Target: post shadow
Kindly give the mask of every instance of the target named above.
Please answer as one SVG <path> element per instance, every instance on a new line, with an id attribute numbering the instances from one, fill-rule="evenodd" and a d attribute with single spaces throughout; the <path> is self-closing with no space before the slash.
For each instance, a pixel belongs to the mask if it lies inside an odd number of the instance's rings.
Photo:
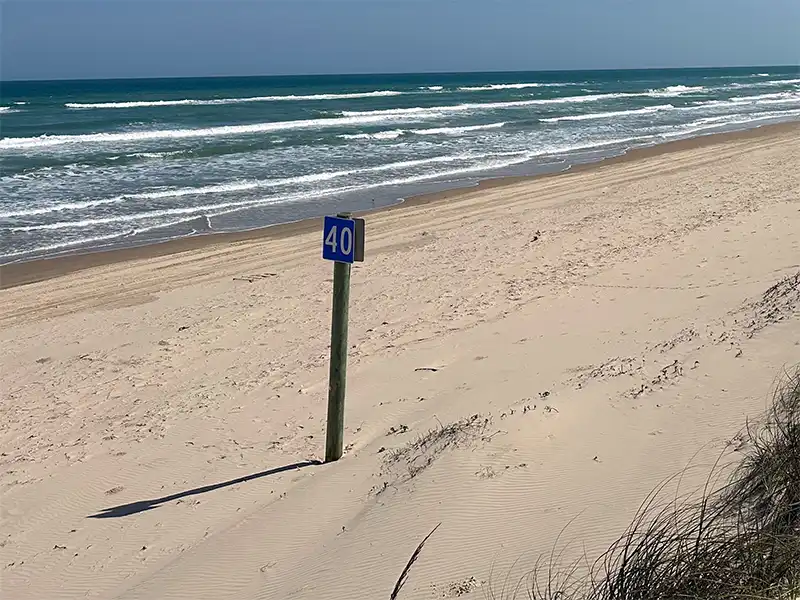
<path id="1" fill-rule="evenodd" d="M 283 466 L 248 475 L 228 481 L 196 488 L 155 499 L 140 501 L 103 509 L 98 513 L 88 516 L 88 518 L 116 518 L 123 517 L 153 509 L 164 503 L 190 496 L 202 494 L 226 487 L 269 476 L 284 472 L 300 469 L 309 466 L 322 464 L 319 460 L 304 461 Z"/>

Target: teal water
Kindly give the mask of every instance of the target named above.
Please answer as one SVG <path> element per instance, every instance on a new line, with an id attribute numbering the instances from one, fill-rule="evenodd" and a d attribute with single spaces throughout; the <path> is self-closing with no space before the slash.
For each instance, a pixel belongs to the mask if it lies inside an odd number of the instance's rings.
<path id="1" fill-rule="evenodd" d="M 27 82 L 4 82 L 0 92 L 0 263 L 70 252 L 152 242 L 189 235 L 252 228 L 345 210 L 358 210 L 393 203 L 414 194 L 470 184 L 487 177 L 556 171 L 642 146 L 715 132 L 800 118 L 800 74 L 797 67 L 577 72 L 487 73 Z"/>

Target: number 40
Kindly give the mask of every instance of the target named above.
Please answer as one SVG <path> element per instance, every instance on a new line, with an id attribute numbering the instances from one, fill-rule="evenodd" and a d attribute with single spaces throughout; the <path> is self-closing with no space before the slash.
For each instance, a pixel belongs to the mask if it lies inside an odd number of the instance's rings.
<path id="1" fill-rule="evenodd" d="M 343 227 L 339 233 L 338 226 L 333 226 L 329 231 L 324 243 L 329 247 L 333 253 L 341 252 L 342 255 L 348 256 L 352 253 L 353 245 L 353 231 L 348 227 Z"/>

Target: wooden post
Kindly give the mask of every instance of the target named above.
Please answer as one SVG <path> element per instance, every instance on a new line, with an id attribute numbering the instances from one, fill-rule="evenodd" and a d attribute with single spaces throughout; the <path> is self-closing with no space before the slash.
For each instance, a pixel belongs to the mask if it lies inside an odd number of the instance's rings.
<path id="1" fill-rule="evenodd" d="M 343 450 L 344 409 L 347 359 L 349 299 L 351 265 L 346 263 L 334 262 L 333 273 L 333 295 L 329 384 L 325 462 L 333 462 L 342 457 Z M 336 216 L 350 219 L 350 213 L 343 213 Z"/>

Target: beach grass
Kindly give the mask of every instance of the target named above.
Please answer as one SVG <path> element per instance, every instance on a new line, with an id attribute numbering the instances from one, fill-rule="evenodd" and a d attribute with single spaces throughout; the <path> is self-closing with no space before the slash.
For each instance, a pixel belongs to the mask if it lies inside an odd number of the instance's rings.
<path id="1" fill-rule="evenodd" d="M 800 599 L 800 367 L 786 374 L 777 385 L 770 408 L 758 422 L 748 423 L 729 443 L 742 458 L 724 466 L 721 456 L 709 473 L 700 495 L 688 494 L 663 503 L 664 491 L 684 473 L 678 474 L 650 491 L 627 529 L 592 563 L 585 558 L 563 564 L 557 541 L 551 553 L 540 557 L 533 569 L 515 585 L 506 580 L 499 592 L 490 584 L 485 592 L 488 600 L 786 600 Z M 397 599 L 410 570 L 438 525 L 419 543 L 392 591 L 391 600 Z"/>
<path id="2" fill-rule="evenodd" d="M 736 449 L 743 457 L 731 468 L 718 462 L 711 471 L 700 496 L 678 498 L 668 502 L 660 502 L 667 481 L 647 497 L 626 531 L 600 556 L 588 565 L 585 559 L 564 565 L 556 552 L 542 558 L 526 578 L 511 590 L 503 590 L 491 599 L 570 600 L 671 600 L 681 599 L 713 600 L 796 599 L 800 593 L 800 368 L 782 378 L 775 392 L 771 407 L 760 422 L 748 424 L 735 439 Z"/>

